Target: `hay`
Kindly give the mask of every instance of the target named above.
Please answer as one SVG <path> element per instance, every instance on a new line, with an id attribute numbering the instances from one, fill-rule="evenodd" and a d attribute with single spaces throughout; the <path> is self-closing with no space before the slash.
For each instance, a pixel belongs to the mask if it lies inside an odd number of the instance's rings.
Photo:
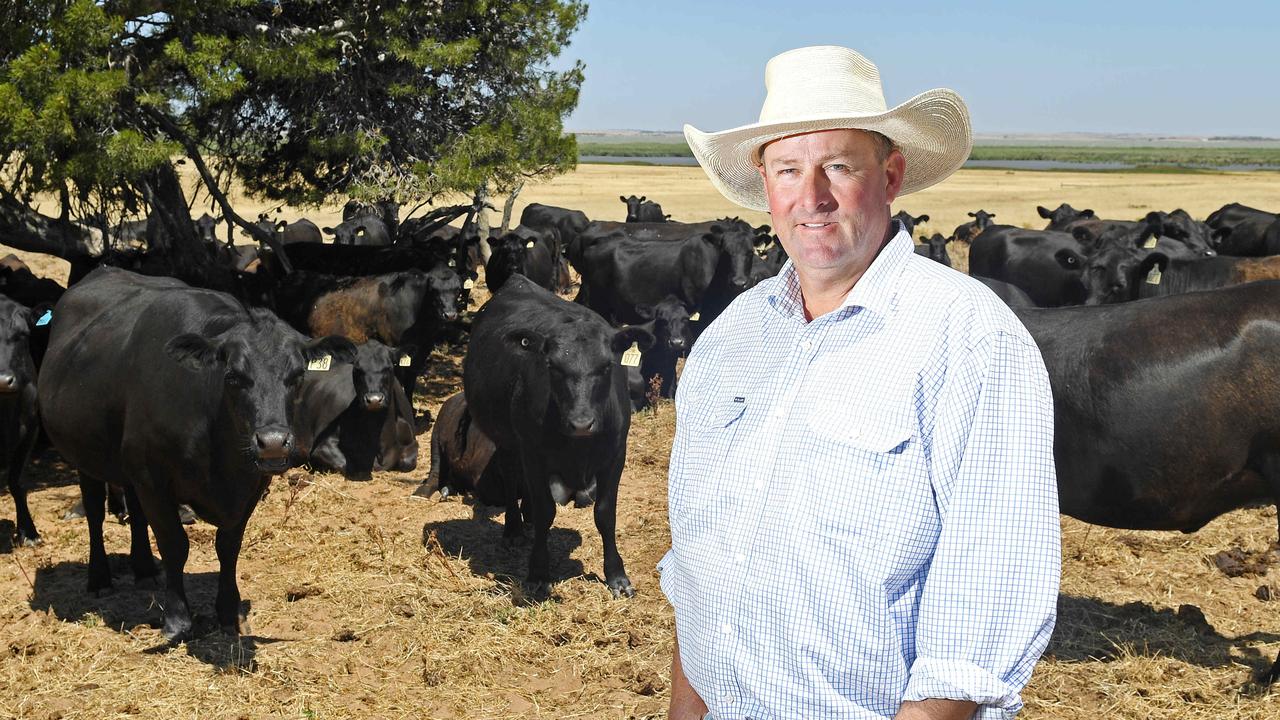
<path id="1" fill-rule="evenodd" d="M 669 402 L 634 416 L 618 509 L 618 545 L 639 595 L 631 601 L 614 600 L 600 580 L 602 552 L 590 509 L 559 508 L 551 538 L 554 584 L 551 601 L 529 605 L 518 588 L 528 546 L 511 553 L 500 546 L 501 514 L 455 500 L 422 502 L 408 497 L 427 472 L 426 438 L 419 469 L 407 475 L 379 473 L 367 484 L 296 470 L 277 480 L 250 522 L 239 565 L 241 591 L 249 605 L 245 636 L 236 642 L 212 632 L 216 564 L 212 527 L 194 526 L 187 580 L 201 638 L 172 650 L 163 646 L 154 591 L 134 588 L 127 569 L 128 529 L 109 520 L 105 537 L 116 579 L 116 591 L 98 599 L 84 593 L 87 542 L 83 522 L 60 519 L 79 494 L 72 474 L 51 456 L 39 459 L 30 470 L 31 506 L 46 543 L 35 549 L 0 547 L 0 717 L 38 718 L 125 717 L 665 718 L 673 621 L 653 568 L 668 546 L 665 473 L 675 416 Z M 1225 577 L 1212 558 L 1233 549 L 1252 559 L 1266 552 L 1276 535 L 1275 510 L 1268 508 L 1233 512 L 1193 535 L 1111 530 L 1064 519 L 1064 571 L 1059 629 L 1025 694 L 1025 718 L 1274 718 L 1280 699 L 1252 681 L 1280 652 L 1280 603 L 1256 598 L 1258 587 L 1280 585 L 1275 568 L 1257 565 L 1258 574 Z M 1267 206 L 1280 183 L 1274 175 L 1149 175 L 963 172 L 947 183 L 907 199 L 901 206 L 936 218 L 923 229 L 948 233 L 978 207 L 998 212 L 1003 223 L 1041 225 L 1033 206 L 1067 201 L 1118 218 L 1181 206 L 1200 217 L 1230 199 Z M 720 200 L 697 169 L 585 166 L 574 174 L 525 191 L 524 200 L 582 208 L 595 218 L 622 219 L 621 194 L 646 193 L 682 220 L 737 213 Z M 433 412 L 460 386 L 460 347 L 436 351 L 415 407 Z M 58 262 L 20 253 L 36 272 L 56 271 Z M 12 532 L 10 500 L 0 500 L 0 530 Z"/>

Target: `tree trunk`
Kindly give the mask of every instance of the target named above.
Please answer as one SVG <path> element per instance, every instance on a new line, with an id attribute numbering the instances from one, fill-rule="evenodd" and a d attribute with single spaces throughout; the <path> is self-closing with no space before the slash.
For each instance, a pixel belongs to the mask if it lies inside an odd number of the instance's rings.
<path id="1" fill-rule="evenodd" d="M 0 236 L 8 246 L 25 251 L 49 254 L 69 261 L 90 256 L 89 248 L 102 242 L 101 233 L 77 224 L 59 222 L 57 219 L 46 216 L 11 198 L 0 197 Z"/>
<path id="2" fill-rule="evenodd" d="M 504 204 L 502 218 L 499 235 L 506 235 L 510 229 L 510 223 L 513 207 L 516 200 L 523 188 L 524 182 L 520 181 L 511 192 Z"/>
<path id="3" fill-rule="evenodd" d="M 203 241 L 197 236 L 193 226 L 189 208 L 177 173 L 171 164 L 166 163 L 149 173 L 145 181 L 151 211 L 148 220 L 148 252 L 161 254 L 167 259 L 175 276 L 180 278 L 200 276 L 202 270 L 210 264 L 211 256 Z"/>

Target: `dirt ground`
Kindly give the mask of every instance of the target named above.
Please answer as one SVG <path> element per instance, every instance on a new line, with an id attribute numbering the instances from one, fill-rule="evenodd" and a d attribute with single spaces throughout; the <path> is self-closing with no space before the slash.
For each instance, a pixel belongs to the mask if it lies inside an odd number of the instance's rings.
<path id="1" fill-rule="evenodd" d="M 193 525 L 187 585 L 202 636 L 174 649 L 161 639 L 156 594 L 134 586 L 127 569 L 128 528 L 108 520 L 107 546 L 116 576 L 115 591 L 96 598 L 85 593 L 87 546 L 84 522 L 61 519 L 79 495 L 73 473 L 51 452 L 36 458 L 28 472 L 30 503 L 45 543 L 37 548 L 13 547 L 12 501 L 0 499 L 0 718 L 163 717 L 240 718 L 652 718 L 665 716 L 672 631 L 671 611 L 659 589 L 654 565 L 669 545 L 664 482 L 675 411 L 666 404 L 634 418 L 617 516 L 620 549 L 639 594 L 632 600 L 613 600 L 601 581 L 602 553 L 589 509 L 560 508 L 551 537 L 553 571 L 558 579 L 549 602 L 527 604 L 516 580 L 523 575 L 525 548 L 512 553 L 500 548 L 501 516 L 466 502 L 410 499 L 409 494 L 429 469 L 424 432 L 420 468 L 406 475 L 385 473 L 364 484 L 295 469 L 277 480 L 250 523 L 238 570 L 247 613 L 246 634 L 237 643 L 211 630 L 217 567 L 211 525 Z M 1024 694 L 1026 718 L 1273 718 L 1280 712 L 1280 694 L 1253 682 L 1280 653 L 1280 573 L 1275 569 L 1277 520 L 1274 507 L 1232 512 L 1195 534 L 1117 531 L 1063 519 L 1064 571 L 1056 636 Z M 933 217 L 926 228 L 948 233 L 978 207 L 995 212 L 999 222 L 1042 228 L 1034 205 L 1092 207 L 1102 217 L 1132 218 L 1154 209 L 1184 208 L 1199 218 L 1230 200 L 1273 209 L 1280 205 L 1280 174 L 1165 175 L 962 171 L 942 186 L 905 199 L 899 206 Z M 738 212 L 716 193 L 697 169 L 591 165 L 547 184 L 527 188 L 515 210 L 532 201 L 583 209 L 593 219 L 623 219 L 619 195 L 646 194 L 681 221 L 736 214 L 759 224 L 767 216 Z M 432 410 L 459 387 L 460 347 L 438 349 L 416 403 Z M 19 252 L 37 272 L 65 280 L 65 262 Z M 331 223 L 339 209 L 283 213 Z M 245 201 L 241 206 L 252 215 L 266 206 Z"/>

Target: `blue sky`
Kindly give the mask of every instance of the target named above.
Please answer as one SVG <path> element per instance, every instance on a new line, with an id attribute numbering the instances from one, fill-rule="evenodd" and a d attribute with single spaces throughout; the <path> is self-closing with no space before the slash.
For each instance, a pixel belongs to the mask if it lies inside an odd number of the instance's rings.
<path id="1" fill-rule="evenodd" d="M 568 130 L 622 129 L 679 130 L 686 121 L 704 130 L 719 130 L 755 121 L 764 95 L 763 70 L 768 58 L 789 48 L 835 43 L 857 49 L 878 65 L 890 107 L 930 87 L 949 87 L 959 92 L 969 105 L 976 133 L 1075 132 L 1280 136 L 1280 2 L 1132 2 L 1008 3 L 880 2 L 724 0 L 594 0 L 585 21 L 556 65 L 578 58 L 587 64 L 580 105 L 565 123 Z"/>

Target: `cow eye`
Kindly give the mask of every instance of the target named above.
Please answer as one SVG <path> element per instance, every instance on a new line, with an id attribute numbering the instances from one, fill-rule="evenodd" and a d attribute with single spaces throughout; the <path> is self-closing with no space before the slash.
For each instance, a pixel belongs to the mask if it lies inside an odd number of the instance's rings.
<path id="1" fill-rule="evenodd" d="M 228 371 L 225 376 L 225 381 L 229 386 L 240 389 L 246 389 L 252 386 L 252 381 L 248 376 L 236 371 Z"/>

